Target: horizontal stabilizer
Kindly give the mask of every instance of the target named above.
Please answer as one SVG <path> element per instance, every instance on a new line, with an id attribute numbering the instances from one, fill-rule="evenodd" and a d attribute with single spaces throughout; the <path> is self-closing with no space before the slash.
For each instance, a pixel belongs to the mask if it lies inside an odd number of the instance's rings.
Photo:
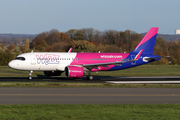
<path id="1" fill-rule="evenodd" d="M 143 59 L 147 61 L 148 61 L 160 58 L 165 58 L 170 57 L 172 56 L 166 56 L 160 57 L 162 56 L 158 57 L 148 58 Z"/>

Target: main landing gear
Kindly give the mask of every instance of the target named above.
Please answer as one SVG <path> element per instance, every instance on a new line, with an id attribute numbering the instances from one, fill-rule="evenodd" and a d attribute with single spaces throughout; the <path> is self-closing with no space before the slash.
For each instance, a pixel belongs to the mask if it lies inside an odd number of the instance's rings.
<path id="1" fill-rule="evenodd" d="M 88 73 L 88 76 L 86 78 L 89 80 L 93 80 L 93 75 L 92 77 L 91 73 L 89 69 L 87 73 Z"/>
<path id="2" fill-rule="evenodd" d="M 93 76 L 90 75 L 88 76 L 87 77 L 88 80 L 93 80 Z"/>
<path id="3" fill-rule="evenodd" d="M 32 78 L 32 75 L 33 71 L 29 71 L 29 80 L 33 79 Z"/>

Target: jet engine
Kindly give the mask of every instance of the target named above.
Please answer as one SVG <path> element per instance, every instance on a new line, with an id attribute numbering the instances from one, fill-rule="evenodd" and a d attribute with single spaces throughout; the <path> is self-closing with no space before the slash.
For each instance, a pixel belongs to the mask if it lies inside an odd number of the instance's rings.
<path id="1" fill-rule="evenodd" d="M 83 67 L 73 66 L 67 66 L 65 69 L 65 74 L 67 77 L 76 78 L 83 77 L 84 73 L 84 71 Z"/>
<path id="2" fill-rule="evenodd" d="M 60 76 L 62 72 L 63 71 L 44 71 L 44 75 L 49 76 Z"/>

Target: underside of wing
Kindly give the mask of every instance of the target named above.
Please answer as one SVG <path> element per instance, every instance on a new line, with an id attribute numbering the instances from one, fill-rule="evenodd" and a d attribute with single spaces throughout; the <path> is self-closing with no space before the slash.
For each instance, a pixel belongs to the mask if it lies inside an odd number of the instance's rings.
<path id="1" fill-rule="evenodd" d="M 133 59 L 135 60 L 123 61 L 109 62 L 105 63 L 101 63 L 87 64 L 83 64 L 82 66 L 88 69 L 94 69 L 92 68 L 98 69 L 99 66 L 106 67 L 110 67 L 107 65 L 114 65 L 121 66 L 121 64 L 128 62 L 138 61 L 136 60 L 138 59 Z"/>
<path id="2" fill-rule="evenodd" d="M 87 64 L 83 64 L 82 66 L 88 69 L 94 69 L 92 68 L 98 69 L 99 66 L 106 67 L 110 67 L 107 65 L 112 65 L 121 66 L 121 64 L 128 62 L 130 62 L 137 61 L 140 57 L 142 53 L 143 49 L 142 50 L 141 49 L 137 55 L 136 55 L 134 59 L 130 60 L 123 61 L 109 62 L 101 63 Z"/>

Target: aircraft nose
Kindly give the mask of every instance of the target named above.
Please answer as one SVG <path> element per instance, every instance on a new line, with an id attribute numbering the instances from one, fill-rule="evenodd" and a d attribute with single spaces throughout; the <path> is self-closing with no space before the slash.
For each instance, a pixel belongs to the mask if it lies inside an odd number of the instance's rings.
<path id="1" fill-rule="evenodd" d="M 10 61 L 8 64 L 9 67 L 15 69 L 15 68 L 17 65 L 14 61 Z"/>

